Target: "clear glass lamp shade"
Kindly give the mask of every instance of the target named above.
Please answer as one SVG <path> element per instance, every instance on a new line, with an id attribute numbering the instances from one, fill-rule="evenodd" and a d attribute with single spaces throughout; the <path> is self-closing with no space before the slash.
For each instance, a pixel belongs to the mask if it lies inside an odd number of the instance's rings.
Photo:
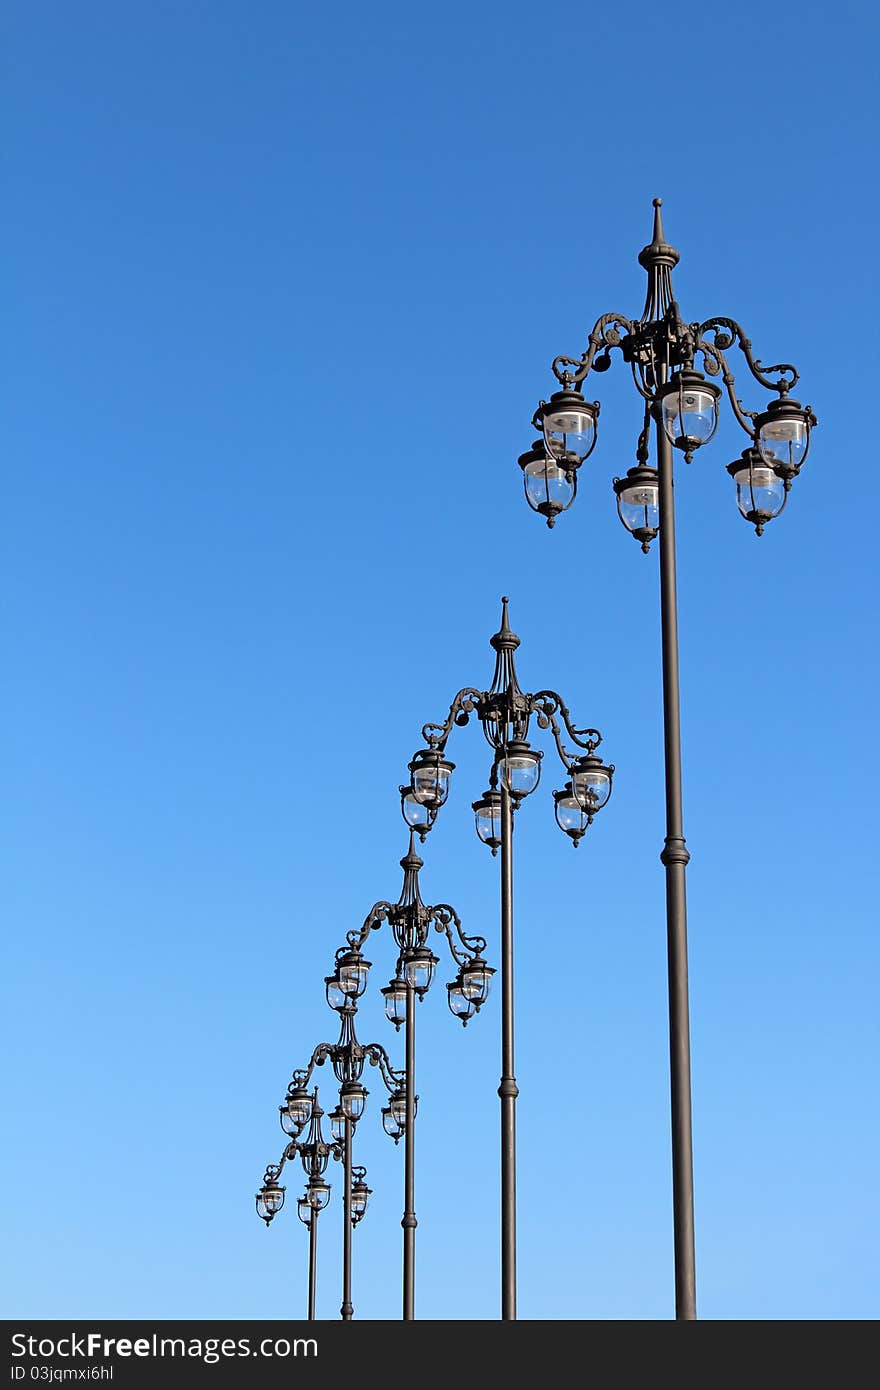
<path id="1" fill-rule="evenodd" d="M 401 808 L 403 817 L 408 826 L 415 830 L 423 839 L 433 824 L 435 817 L 435 810 L 419 800 L 411 787 L 401 788 Z"/>
<path id="2" fill-rule="evenodd" d="M 392 1138 L 396 1144 L 403 1132 L 396 1119 L 393 1111 L 390 1105 L 382 1108 L 382 1118 L 383 1128 L 388 1136 Z"/>
<path id="3" fill-rule="evenodd" d="M 578 464 L 584 462 L 591 453 L 596 441 L 598 409 L 597 404 L 585 401 L 578 391 L 564 390 L 556 393 L 541 408 L 541 420 L 546 448 L 553 458 L 560 462 L 573 458 Z"/>
<path id="4" fill-rule="evenodd" d="M 313 1104 L 311 1096 L 301 1087 L 297 1087 L 287 1098 L 287 1112 L 291 1123 L 300 1128 L 306 1124 L 311 1117 Z"/>
<path id="5" fill-rule="evenodd" d="M 314 1179 L 309 1182 L 307 1194 L 307 1201 L 316 1212 L 325 1209 L 330 1199 L 331 1186 L 321 1179 Z"/>
<path id="6" fill-rule="evenodd" d="M 547 518 L 552 523 L 557 515 L 570 506 L 576 494 L 576 472 L 563 468 L 554 458 L 545 455 L 540 458 L 534 459 L 524 466 L 523 475 L 525 495 L 530 507 Z"/>
<path id="7" fill-rule="evenodd" d="M 496 792 L 489 792 L 478 802 L 474 803 L 473 808 L 475 815 L 476 832 L 480 840 L 490 848 L 494 855 L 501 844 L 501 801 L 500 794 Z"/>
<path id="8" fill-rule="evenodd" d="M 806 456 L 809 444 L 809 430 L 805 419 L 793 413 L 779 415 L 764 422 L 758 431 L 758 448 L 763 459 L 770 467 L 781 466 L 793 472 L 798 471 Z"/>
<path id="9" fill-rule="evenodd" d="M 555 793 L 555 814 L 558 826 L 577 843 L 586 831 L 589 824 L 589 818 L 582 808 L 574 795 L 569 782 L 561 793 Z"/>
<path id="10" fill-rule="evenodd" d="M 450 788 L 453 765 L 435 755 L 429 753 L 421 755 L 410 765 L 412 794 L 417 802 L 434 810 L 439 809 L 447 800 Z"/>
<path id="11" fill-rule="evenodd" d="M 313 1209 L 306 1195 L 299 1199 L 297 1205 L 297 1212 L 300 1220 L 307 1226 L 311 1224 L 312 1213 Z"/>
<path id="12" fill-rule="evenodd" d="M 285 1195 L 285 1188 L 276 1185 L 270 1186 L 266 1185 L 256 1194 L 256 1207 L 258 1216 L 268 1223 L 283 1206 Z"/>
<path id="13" fill-rule="evenodd" d="M 709 441 L 715 432 L 718 418 L 718 388 L 712 388 L 696 373 L 683 372 L 662 397 L 662 416 L 665 432 L 675 447 L 689 452 Z"/>
<path id="14" fill-rule="evenodd" d="M 507 788 L 513 796 L 520 798 L 528 795 L 535 790 L 540 780 L 541 766 L 541 755 L 524 745 L 513 743 L 501 761 L 501 773 Z"/>
<path id="15" fill-rule="evenodd" d="M 465 994 L 460 978 L 447 986 L 449 1007 L 452 1013 L 466 1026 L 467 1021 L 475 1014 L 477 1007 L 476 1003 Z"/>
<path id="16" fill-rule="evenodd" d="M 596 762 L 590 766 L 591 760 L 584 760 L 584 764 L 577 764 L 572 768 L 571 785 L 575 799 L 581 809 L 589 815 L 593 815 L 605 805 L 610 797 L 612 783 L 610 770 Z"/>
<path id="17" fill-rule="evenodd" d="M 343 1008 L 347 1001 L 346 995 L 337 976 L 333 975 L 325 978 L 325 986 L 327 1002 L 332 1009 L 339 1010 Z"/>
<path id="18" fill-rule="evenodd" d="M 741 515 L 749 522 L 766 521 L 777 517 L 785 501 L 785 482 L 773 469 L 762 462 L 743 467 L 733 474 L 737 489 L 737 503 Z"/>
<path id="19" fill-rule="evenodd" d="M 404 1129 L 406 1124 L 406 1096 L 405 1091 L 401 1090 L 396 1092 L 391 1096 L 389 1104 L 391 1111 L 397 1125 L 400 1129 Z M 414 1096 L 414 1116 L 416 1116 L 418 1111 L 418 1097 Z"/>
<path id="20" fill-rule="evenodd" d="M 329 1119 L 332 1138 L 338 1142 L 344 1141 L 346 1124 L 346 1117 L 344 1112 L 338 1105 L 330 1114 Z"/>
<path id="21" fill-rule="evenodd" d="M 641 544 L 646 554 L 659 529 L 659 482 L 655 470 L 644 464 L 630 470 L 624 479 L 614 479 L 614 489 L 617 496 L 618 512 L 623 525 Z"/>
<path id="22" fill-rule="evenodd" d="M 460 973 L 459 980 L 461 992 L 464 998 L 473 1003 L 477 1010 L 487 1001 L 494 969 L 490 967 L 481 959 L 475 959 L 463 966 Z"/>
<path id="23" fill-rule="evenodd" d="M 360 1119 L 364 1111 L 367 1092 L 358 1082 L 345 1082 L 342 1087 L 340 1093 L 340 1107 L 344 1115 L 350 1120 L 355 1122 Z"/>
<path id="24" fill-rule="evenodd" d="M 405 980 L 395 979 L 381 991 L 384 998 L 386 1017 L 398 1028 L 405 1022 L 406 1014 L 407 989 Z"/>
<path id="25" fill-rule="evenodd" d="M 353 1184 L 351 1194 L 351 1214 L 354 1219 L 358 1220 L 363 1217 L 367 1209 L 368 1203 L 368 1199 L 371 1194 L 371 1190 L 361 1180 Z"/>
<path id="26" fill-rule="evenodd" d="M 404 979 L 416 992 L 423 993 L 430 987 L 438 960 L 426 946 L 405 952 L 402 957 L 403 973 Z"/>
<path id="27" fill-rule="evenodd" d="M 367 961 L 356 951 L 346 952 L 337 965 L 337 976 L 341 990 L 347 998 L 358 998 L 362 996 L 366 988 L 371 963 Z"/>

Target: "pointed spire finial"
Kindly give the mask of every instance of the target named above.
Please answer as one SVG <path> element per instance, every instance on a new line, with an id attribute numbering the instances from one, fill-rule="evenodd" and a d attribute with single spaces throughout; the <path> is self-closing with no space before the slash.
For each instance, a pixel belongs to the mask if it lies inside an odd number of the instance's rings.
<path id="1" fill-rule="evenodd" d="M 654 245 L 661 245 L 665 242 L 662 219 L 662 198 L 653 198 L 654 213 L 653 236 L 652 241 Z"/>
<path id="2" fill-rule="evenodd" d="M 496 652 L 504 650 L 514 651 L 520 646 L 520 639 L 510 628 L 508 611 L 509 597 L 502 596 L 502 614 L 500 630 L 490 639 L 490 643 Z"/>
<path id="3" fill-rule="evenodd" d="M 410 870 L 417 872 L 423 866 L 424 862 L 418 854 L 415 847 L 415 829 L 410 829 L 408 850 L 404 857 L 399 861 L 401 866 L 405 871 Z"/>
<path id="4" fill-rule="evenodd" d="M 672 302 L 671 270 L 680 260 L 679 251 L 666 241 L 661 210 L 662 198 L 653 198 L 654 213 L 652 242 L 643 248 L 638 257 L 639 262 L 648 273 L 648 287 L 645 307 L 642 317 L 642 323 L 662 320 Z"/>

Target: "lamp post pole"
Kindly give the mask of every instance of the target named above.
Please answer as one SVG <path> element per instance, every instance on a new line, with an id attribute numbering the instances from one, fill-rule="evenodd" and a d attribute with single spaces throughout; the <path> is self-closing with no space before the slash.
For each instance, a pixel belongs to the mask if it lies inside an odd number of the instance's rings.
<path id="1" fill-rule="evenodd" d="M 638 320 L 613 311 L 598 317 L 581 357 L 557 356 L 552 368 L 560 389 L 539 403 L 532 422 L 540 436 L 519 459 L 528 504 L 552 526 L 576 498 L 578 471 L 595 447 L 600 406 L 584 397 L 583 387 L 589 372 L 609 369 L 613 350 L 621 351 L 642 401 L 644 422 L 636 446 L 636 466 L 612 481 L 620 519 L 647 554 L 655 537 L 660 536 L 660 581 L 666 809 L 666 836 L 661 856 L 666 878 L 673 1205 L 676 1318 L 696 1319 L 686 892 L 686 867 L 689 859 L 683 829 L 674 505 L 673 448 L 683 452 L 686 462 L 715 435 L 723 381 L 733 416 L 749 438 L 748 448 L 726 468 L 736 485 L 738 511 L 759 535 L 783 510 L 808 451 L 815 414 L 789 396 L 800 376 L 790 362 L 763 367 L 739 323 L 719 315 L 702 322 L 685 323 L 672 292 L 672 274 L 680 253 L 665 240 L 660 199 L 654 199 L 653 238 L 637 258 L 649 277 L 645 306 Z M 755 381 L 778 396 L 761 412 L 747 410 L 736 395 L 734 374 L 726 353 L 736 345 Z M 655 426 L 657 468 L 649 466 L 650 420 Z"/>
<path id="2" fill-rule="evenodd" d="M 415 1233 L 417 1225 L 414 1188 L 415 1176 L 415 1012 L 416 992 L 411 982 L 407 981 L 406 994 L 405 1050 L 406 1064 L 405 1183 L 404 1213 L 401 1222 L 403 1229 L 403 1320 L 415 1319 Z"/>
<path id="3" fill-rule="evenodd" d="M 507 597 L 502 599 L 501 628 L 489 639 L 497 660 L 489 691 L 466 686 L 455 695 L 444 723 L 426 723 L 421 731 L 426 746 L 415 754 L 409 765 L 411 783 L 400 788 L 403 818 L 424 840 L 448 794 L 453 765 L 445 758 L 446 745 L 453 727 L 466 725 L 474 713 L 494 754 L 488 790 L 473 805 L 478 836 L 496 854 L 501 849 L 501 953 L 502 969 L 501 1076 L 498 1092 L 501 1106 L 501 1319 L 516 1320 L 516 1150 L 515 1107 L 518 1094 L 514 1065 L 515 1008 L 514 1001 L 513 838 L 514 813 L 540 782 L 542 754 L 527 742 L 532 718 L 542 730 L 551 730 L 561 764 L 570 779 L 560 791 L 553 792 L 557 822 L 576 847 L 611 793 L 614 765 L 605 765 L 595 752 L 602 739 L 597 729 L 576 729 L 566 704 L 554 690 L 525 693 L 519 685 L 514 657 L 521 641 L 509 626 Z M 573 753 L 564 744 L 566 736 L 578 747 Z"/>
<path id="4" fill-rule="evenodd" d="M 691 1101 L 686 876 L 689 857 L 683 830 L 678 635 L 675 542 L 673 452 L 660 419 L 656 418 L 659 484 L 661 616 L 666 804 L 666 835 L 661 857 L 666 876 L 668 989 L 675 1289 L 677 1320 L 696 1319 L 696 1286 Z"/>
<path id="5" fill-rule="evenodd" d="M 318 1213 L 313 1207 L 310 1212 L 309 1225 L 309 1275 L 308 1298 L 308 1320 L 316 1320 L 316 1286 L 317 1264 L 317 1231 Z"/>
<path id="6" fill-rule="evenodd" d="M 343 1299 L 340 1311 L 343 1320 L 352 1320 L 354 1313 L 352 1298 L 351 1273 L 352 1269 L 352 1213 L 351 1209 L 352 1197 L 352 1120 L 346 1115 L 344 1123 L 343 1157 L 344 1173 L 343 1256 Z"/>
<path id="7" fill-rule="evenodd" d="M 516 1320 L 516 1100 L 518 1093 L 515 1077 L 514 1051 L 513 882 L 513 817 L 510 794 L 505 784 L 501 787 L 501 946 L 502 990 L 502 1074 L 498 1093 L 501 1099 L 501 1214 L 502 1320 Z"/>

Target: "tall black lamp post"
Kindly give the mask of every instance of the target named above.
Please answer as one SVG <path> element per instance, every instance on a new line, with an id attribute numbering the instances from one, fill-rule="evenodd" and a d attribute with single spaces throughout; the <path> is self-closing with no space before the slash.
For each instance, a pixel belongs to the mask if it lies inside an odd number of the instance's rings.
<path id="1" fill-rule="evenodd" d="M 404 1023 L 406 1059 L 404 1086 L 393 1093 L 382 1112 L 384 1129 L 396 1142 L 405 1137 L 405 1188 L 403 1221 L 403 1319 L 415 1319 L 415 1123 L 418 1098 L 415 1092 L 415 1001 L 423 999 L 430 987 L 438 961 L 428 944 L 431 927 L 444 934 L 457 970 L 456 979 L 447 986 L 449 1008 L 465 1024 L 486 1002 L 493 970 L 484 959 L 486 941 L 481 937 L 465 935 L 457 912 L 449 904 L 424 905 L 418 879 L 423 862 L 416 851 L 411 830 L 407 854 L 399 861 L 404 872 L 402 891 L 396 903 L 381 901 L 373 905 L 360 930 L 348 932 L 346 945 L 336 953 L 335 972 L 325 980 L 328 1002 L 335 1008 L 365 988 L 370 963 L 364 959 L 363 949 L 370 934 L 388 920 L 399 955 L 394 977 L 382 990 L 386 1014 L 397 1030 Z"/>
<path id="2" fill-rule="evenodd" d="M 569 779 L 554 795 L 557 822 L 576 846 L 601 808 L 606 804 L 612 790 L 613 765 L 606 766 L 596 753 L 602 737 L 595 729 L 576 730 L 563 699 L 553 690 L 524 694 L 518 682 L 514 655 L 521 642 L 509 627 L 507 598 L 503 598 L 501 629 L 490 639 L 497 658 L 489 691 L 468 687 L 456 693 L 444 724 L 427 723 L 421 732 L 425 745 L 410 761 L 411 782 L 400 789 L 403 818 L 424 839 L 449 794 L 453 765 L 444 755 L 453 726 L 466 725 L 475 713 L 493 754 L 487 791 L 473 804 L 478 837 L 496 854 L 501 849 L 502 1072 L 499 1093 L 501 1100 L 501 1209 L 502 1319 L 516 1318 L 516 1171 L 515 1104 L 518 1093 L 514 1067 L 513 900 L 513 828 L 515 811 L 539 783 L 543 753 L 531 747 L 528 738 L 532 717 L 541 729 L 552 731 L 556 749 Z M 579 751 L 573 754 L 565 746 L 560 722 Z"/>
<path id="3" fill-rule="evenodd" d="M 742 327 L 731 318 L 716 316 L 702 322 L 686 323 L 673 296 L 671 274 L 680 253 L 665 241 L 659 199 L 654 200 L 653 240 L 637 258 L 648 274 L 648 291 L 641 317 L 632 320 L 619 313 L 604 313 L 595 323 L 581 358 L 557 356 L 552 367 L 559 389 L 539 405 L 532 422 L 539 436 L 519 460 L 528 504 L 552 526 L 575 499 L 579 469 L 595 447 L 600 403 L 586 399 L 582 389 L 589 373 L 606 371 L 617 348 L 628 365 L 644 411 L 633 467 L 613 484 L 620 519 L 646 553 L 659 532 L 666 803 L 666 837 L 661 857 L 666 873 L 676 1318 L 696 1318 L 685 870 L 689 859 L 683 831 L 682 808 L 673 469 L 674 448 L 688 461 L 715 435 L 723 382 L 734 417 L 746 434 L 749 444 L 727 470 L 736 484 L 738 509 L 759 535 L 787 504 L 792 484 L 805 460 L 816 419 L 811 408 L 790 397 L 800 377 L 791 363 L 764 366 L 756 357 Z M 759 413 L 746 409 L 736 395 L 734 376 L 726 353 L 736 345 L 755 381 L 776 396 Z M 649 464 L 649 435 L 653 420 L 657 466 Z"/>
<path id="4" fill-rule="evenodd" d="M 352 1151 L 354 1130 L 364 1111 L 368 1093 L 361 1081 L 366 1061 L 377 1067 L 388 1095 L 400 1094 L 405 1084 L 405 1074 L 393 1068 L 385 1048 L 379 1043 L 360 1044 L 355 1031 L 356 1000 L 366 985 L 368 965 L 365 970 L 356 969 L 345 979 L 348 987 L 339 1003 L 334 1005 L 340 1016 L 340 1037 L 336 1043 L 323 1042 L 315 1048 L 306 1068 L 294 1071 L 280 1114 L 281 1126 L 290 1139 L 279 1164 L 267 1167 L 263 1185 L 256 1196 L 257 1214 L 268 1225 L 284 1204 L 284 1189 L 277 1184 L 285 1163 L 300 1152 L 308 1179 L 307 1191 L 298 1205 L 298 1214 L 310 1228 L 310 1317 L 314 1316 L 314 1275 L 316 1255 L 316 1225 L 306 1205 L 318 1213 L 329 1201 L 330 1189 L 324 1178 L 329 1153 L 343 1162 L 344 1179 L 342 1320 L 351 1320 L 355 1314 L 352 1301 L 352 1231 L 365 1212 L 370 1191 L 365 1182 L 365 1170 L 353 1166 Z M 329 1058 L 339 1087 L 339 1103 L 329 1117 L 334 1144 L 326 1145 L 321 1134 L 322 1112 L 317 1104 L 317 1091 L 310 1095 L 307 1089 L 315 1066 L 322 1066 Z M 310 1124 L 309 1136 L 304 1143 L 298 1138 L 306 1124 Z"/>

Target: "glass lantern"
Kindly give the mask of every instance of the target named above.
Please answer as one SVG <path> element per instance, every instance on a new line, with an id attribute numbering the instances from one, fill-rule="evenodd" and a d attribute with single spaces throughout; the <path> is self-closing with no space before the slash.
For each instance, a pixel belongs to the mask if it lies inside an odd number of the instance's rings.
<path id="1" fill-rule="evenodd" d="M 476 956 L 462 966 L 459 975 L 459 984 L 464 998 L 472 1002 L 477 1012 L 487 1000 L 489 993 L 491 979 L 495 972 L 480 956 Z"/>
<path id="2" fill-rule="evenodd" d="M 329 1119 L 331 1134 L 334 1140 L 338 1143 L 343 1142 L 345 1138 L 346 1124 L 346 1114 L 338 1104 L 335 1109 L 330 1112 Z"/>
<path id="3" fill-rule="evenodd" d="M 529 506 L 546 519 L 548 527 L 552 528 L 559 514 L 569 508 L 575 499 L 577 490 L 577 470 L 581 461 L 573 455 L 564 460 L 559 460 L 549 453 L 543 439 L 534 442 L 529 450 L 519 456 L 518 462 L 523 472 L 524 491 Z"/>
<path id="4" fill-rule="evenodd" d="M 789 399 L 781 399 L 771 403 L 763 414 L 756 416 L 755 423 L 758 450 L 763 460 L 770 467 L 779 470 L 782 477 L 790 478 L 796 475 L 806 458 L 810 442 L 811 426 L 816 423 L 812 411 Z"/>
<path id="5" fill-rule="evenodd" d="M 765 525 L 780 514 L 786 504 L 794 473 L 768 465 L 759 451 L 754 448 L 748 448 L 727 469 L 736 484 L 738 509 L 743 518 L 755 527 L 757 535 L 762 535 Z"/>
<path id="6" fill-rule="evenodd" d="M 707 381 L 703 374 L 690 368 L 684 368 L 674 373 L 669 383 L 660 389 L 659 395 L 662 403 L 662 421 L 665 432 L 673 446 L 685 452 L 688 462 L 695 450 L 711 440 L 718 424 L 718 404 L 722 391 L 715 383 Z"/>
<path id="7" fill-rule="evenodd" d="M 523 740 L 514 740 L 508 746 L 500 761 L 501 774 L 505 785 L 513 797 L 518 801 L 535 790 L 540 779 L 542 753 L 530 748 L 529 744 Z"/>
<path id="8" fill-rule="evenodd" d="M 436 811 L 417 798 L 411 786 L 404 786 L 400 788 L 401 794 L 401 809 L 404 820 L 411 829 L 418 833 L 423 843 L 436 818 Z"/>
<path id="9" fill-rule="evenodd" d="M 494 857 L 501 843 L 501 794 L 498 790 L 488 789 L 481 798 L 471 805 L 475 815 L 476 830 L 480 840 L 490 848 Z"/>
<path id="10" fill-rule="evenodd" d="M 405 980 L 396 976 L 380 993 L 384 996 L 386 1017 L 395 1025 L 397 1031 L 405 1021 L 406 1017 L 407 988 Z"/>
<path id="11" fill-rule="evenodd" d="M 571 781 L 560 791 L 554 791 L 555 813 L 557 824 L 570 837 L 576 848 L 590 824 L 590 817 L 585 813 L 574 794 Z"/>
<path id="12" fill-rule="evenodd" d="M 291 1123 L 299 1130 L 308 1122 L 312 1115 L 313 1101 L 312 1097 L 302 1086 L 298 1086 L 288 1093 L 286 1100 L 286 1108 Z"/>
<path id="13" fill-rule="evenodd" d="M 599 402 L 586 402 L 579 390 L 564 389 L 553 394 L 548 402 L 542 402 L 539 409 L 545 445 L 551 457 L 564 466 L 570 467 L 574 460 L 579 465 L 589 457 L 596 443 Z"/>
<path id="14" fill-rule="evenodd" d="M 591 818 L 608 802 L 612 788 L 613 766 L 605 766 L 599 758 L 593 754 L 589 754 L 577 760 L 571 769 L 571 785 L 574 796 L 581 809 Z"/>
<path id="15" fill-rule="evenodd" d="M 323 1178 L 311 1178 L 308 1184 L 307 1193 L 307 1200 L 312 1209 L 318 1212 L 325 1209 L 330 1199 L 331 1187 Z"/>
<path id="16" fill-rule="evenodd" d="M 338 960 L 336 974 L 342 993 L 349 999 L 360 998 L 366 988 L 371 963 L 365 960 L 358 950 L 352 949 L 344 953 Z"/>
<path id="17" fill-rule="evenodd" d="M 455 981 L 447 985 L 449 1009 L 465 1026 L 470 1018 L 476 1013 L 477 1007 L 475 1002 L 465 994 L 461 975 Z"/>
<path id="18" fill-rule="evenodd" d="M 628 471 L 625 478 L 615 478 L 613 482 L 620 521 L 641 545 L 643 551 L 647 554 L 651 543 L 659 531 L 659 482 L 656 469 L 640 463 Z"/>
<path id="19" fill-rule="evenodd" d="M 358 1121 L 363 1114 L 368 1093 L 360 1082 L 355 1081 L 343 1082 L 340 1090 L 339 1105 L 346 1118 L 353 1122 Z"/>
<path id="20" fill-rule="evenodd" d="M 427 991 L 432 981 L 435 967 L 440 962 L 427 946 L 406 949 L 401 955 L 402 971 L 404 979 L 415 991 L 421 995 Z"/>
<path id="21" fill-rule="evenodd" d="M 259 1217 L 266 1222 L 267 1226 L 283 1206 L 284 1202 L 286 1189 L 273 1180 L 267 1181 L 256 1195 L 256 1210 Z"/>
<path id="22" fill-rule="evenodd" d="M 363 1179 L 358 1179 L 352 1186 L 351 1190 L 350 1209 L 352 1221 L 355 1225 L 362 1219 L 367 1209 L 369 1197 L 372 1195 L 372 1191 Z"/>
<path id="23" fill-rule="evenodd" d="M 416 753 L 408 768 L 411 773 L 411 789 L 416 801 L 434 811 L 438 810 L 446 801 L 449 793 L 451 775 L 455 765 L 444 758 L 437 749 L 423 749 Z"/>

